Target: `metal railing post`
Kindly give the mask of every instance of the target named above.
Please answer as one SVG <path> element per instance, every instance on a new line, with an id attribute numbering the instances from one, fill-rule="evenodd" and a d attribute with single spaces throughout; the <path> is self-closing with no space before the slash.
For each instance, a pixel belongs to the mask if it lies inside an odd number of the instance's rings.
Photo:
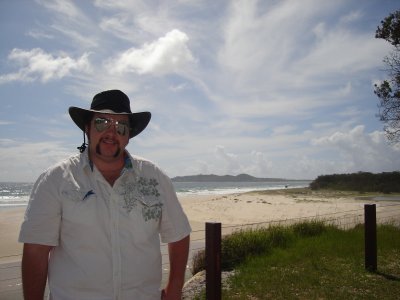
<path id="1" fill-rule="evenodd" d="M 206 225 L 206 290 L 206 300 L 221 300 L 221 223 L 215 223 L 207 222 Z"/>
<path id="2" fill-rule="evenodd" d="M 377 269 L 377 235 L 376 212 L 376 204 L 364 204 L 365 222 L 365 267 L 368 271 L 375 272 Z"/>

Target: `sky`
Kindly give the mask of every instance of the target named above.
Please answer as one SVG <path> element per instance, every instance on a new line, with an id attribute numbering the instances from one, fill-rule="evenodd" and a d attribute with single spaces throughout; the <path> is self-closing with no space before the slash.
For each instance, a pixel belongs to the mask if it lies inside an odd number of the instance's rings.
<path id="1" fill-rule="evenodd" d="M 82 1 L 62 0 L 0 0 L 0 151 L 0 181 L 32 182 L 48 167 L 78 152 L 76 148 L 83 143 L 83 134 L 68 116 L 68 107 L 73 106 L 88 108 L 94 95 L 107 89 L 120 89 L 130 97 L 132 112 L 151 111 L 152 120 L 144 132 L 130 141 L 128 152 L 154 161 L 169 177 L 200 174 L 234 175 L 246 173 L 254 176 L 293 179 L 314 179 L 320 175 L 365 171 L 376 173 L 400 170 L 400 144 L 388 144 L 383 131 L 383 124 L 377 116 L 379 99 L 374 93 L 374 85 L 388 77 L 383 60 L 392 49 L 388 42 L 375 38 L 375 32 L 382 19 L 400 8 L 399 2 L 394 0 L 264 0 L 222 1 L 178 0 L 167 1 L 105 0 Z"/>

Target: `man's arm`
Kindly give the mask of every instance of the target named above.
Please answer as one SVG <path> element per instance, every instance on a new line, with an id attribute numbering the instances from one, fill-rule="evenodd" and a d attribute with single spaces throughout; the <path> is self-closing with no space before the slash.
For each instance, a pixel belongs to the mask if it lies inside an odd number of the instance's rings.
<path id="1" fill-rule="evenodd" d="M 45 245 L 31 244 L 25 243 L 23 248 L 22 267 L 22 277 L 24 297 L 25 300 L 43 300 L 46 285 L 48 269 L 48 262 L 50 250 L 54 247 Z"/>
<path id="2" fill-rule="evenodd" d="M 179 241 L 168 244 L 169 257 L 170 263 L 170 270 L 168 284 L 164 290 L 162 299 L 169 300 L 174 300 L 181 299 L 182 289 L 184 284 L 186 267 L 188 258 L 190 239 L 189 235 Z"/>

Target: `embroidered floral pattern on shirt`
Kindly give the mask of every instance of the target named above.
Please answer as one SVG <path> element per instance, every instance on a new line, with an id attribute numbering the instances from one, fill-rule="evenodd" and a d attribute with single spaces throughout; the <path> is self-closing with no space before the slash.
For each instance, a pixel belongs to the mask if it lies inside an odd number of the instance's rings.
<path id="1" fill-rule="evenodd" d="M 139 187 L 139 191 L 145 196 L 154 196 L 158 198 L 160 195 L 156 187 L 157 187 L 158 183 L 155 179 L 149 179 L 141 177 L 140 177 L 137 183 L 138 183 Z"/>
<path id="2" fill-rule="evenodd" d="M 155 205 L 150 207 L 143 206 L 142 210 L 142 214 L 145 220 L 146 221 L 153 220 L 151 219 L 158 220 L 159 220 L 161 216 L 162 209 L 162 205 L 163 204 L 159 203 Z"/>
<path id="3" fill-rule="evenodd" d="M 162 204 L 159 199 L 160 194 L 157 188 L 159 183 L 156 179 L 150 178 L 139 177 L 133 182 L 129 182 L 127 181 L 122 184 L 123 191 L 124 205 L 124 209 L 129 213 L 140 204 L 142 207 L 141 212 L 143 217 L 145 221 L 154 220 L 159 220 L 161 216 L 162 208 Z"/>
<path id="4" fill-rule="evenodd" d="M 123 194 L 125 205 L 123 206 L 129 214 L 131 212 L 133 208 L 137 206 L 137 200 L 135 196 L 137 193 L 136 189 L 137 187 L 135 183 L 127 183 L 123 184 L 123 186 L 124 191 Z"/>

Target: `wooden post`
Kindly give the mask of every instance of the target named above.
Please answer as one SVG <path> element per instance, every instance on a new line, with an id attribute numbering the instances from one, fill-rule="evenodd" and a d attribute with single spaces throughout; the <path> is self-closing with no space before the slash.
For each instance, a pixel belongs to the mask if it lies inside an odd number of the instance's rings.
<path id="1" fill-rule="evenodd" d="M 364 204 L 365 220 L 365 267 L 368 271 L 375 272 L 377 269 L 377 235 L 376 212 L 376 204 Z"/>
<path id="2" fill-rule="evenodd" d="M 221 300 L 221 223 L 215 223 L 207 222 L 206 225 L 206 300 Z"/>

